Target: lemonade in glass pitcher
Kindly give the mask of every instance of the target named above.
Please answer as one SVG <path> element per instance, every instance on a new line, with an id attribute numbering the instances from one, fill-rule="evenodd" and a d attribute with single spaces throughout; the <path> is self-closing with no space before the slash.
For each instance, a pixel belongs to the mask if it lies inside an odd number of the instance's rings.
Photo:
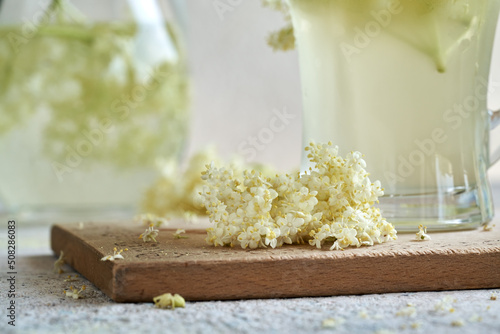
<path id="1" fill-rule="evenodd" d="M 491 220 L 493 213 L 491 194 L 486 175 L 490 162 L 488 147 L 490 122 L 490 113 L 487 106 L 488 82 L 494 35 L 500 6 L 499 0 L 288 0 L 299 54 L 304 106 L 304 146 L 311 140 L 320 142 L 331 141 L 342 149 L 363 152 L 371 172 L 370 179 L 382 181 L 386 195 L 379 200 L 385 217 L 400 230 L 413 230 L 420 224 L 426 224 L 432 230 L 441 230 L 470 228 Z"/>

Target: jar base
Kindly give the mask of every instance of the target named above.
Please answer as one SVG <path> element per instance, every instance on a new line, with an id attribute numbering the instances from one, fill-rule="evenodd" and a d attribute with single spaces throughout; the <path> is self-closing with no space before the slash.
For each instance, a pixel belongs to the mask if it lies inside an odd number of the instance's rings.
<path id="1" fill-rule="evenodd" d="M 398 232 L 413 232 L 417 231 L 420 224 L 426 226 L 428 231 L 449 231 L 473 229 L 487 223 L 492 220 L 494 212 L 489 189 L 486 191 L 481 191 L 477 188 L 469 188 L 459 187 L 448 190 L 444 193 L 435 193 L 419 195 L 387 195 L 380 198 L 377 207 L 379 207 L 384 218 L 388 221 L 393 224 Z"/>

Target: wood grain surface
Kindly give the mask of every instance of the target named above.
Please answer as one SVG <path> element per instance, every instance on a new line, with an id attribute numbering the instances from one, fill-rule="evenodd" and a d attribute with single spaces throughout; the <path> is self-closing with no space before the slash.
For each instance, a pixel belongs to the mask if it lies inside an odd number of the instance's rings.
<path id="1" fill-rule="evenodd" d="M 51 247 L 56 255 L 64 251 L 66 262 L 110 297 L 117 302 L 150 302 L 154 297 L 167 292 L 180 294 L 187 300 L 212 300 L 317 296 L 422 291 L 492 288 L 500 288 L 500 225 L 489 231 L 478 230 L 430 234 L 432 241 L 414 241 L 415 234 L 399 234 L 398 240 L 370 247 L 350 248 L 340 251 L 329 251 L 329 244 L 320 250 L 308 245 L 285 246 L 277 249 L 244 250 L 240 248 L 216 247 L 205 244 L 205 230 L 187 230 L 187 239 L 174 239 L 172 229 L 161 230 L 157 239 L 158 243 L 145 243 L 137 237 L 144 231 L 143 227 L 136 224 L 85 223 L 82 229 L 79 224 L 67 224 L 53 225 L 51 233 Z M 103 256 L 113 254 L 113 247 L 130 249 L 122 253 L 125 259 L 112 262 L 100 260 Z"/>

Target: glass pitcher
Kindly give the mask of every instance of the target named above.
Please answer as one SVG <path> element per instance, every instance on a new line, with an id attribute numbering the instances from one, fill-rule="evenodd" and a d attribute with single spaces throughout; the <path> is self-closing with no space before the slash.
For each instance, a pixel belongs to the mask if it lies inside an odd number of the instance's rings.
<path id="1" fill-rule="evenodd" d="M 38 0 L 3 0 L 0 6 L 0 210 L 20 220 L 74 221 L 84 219 L 130 219 L 136 211 L 144 190 L 156 176 L 156 163 L 160 160 L 180 159 L 188 130 L 188 86 L 184 51 L 177 18 L 180 8 L 177 1 L 135 0 Z"/>
<path id="2" fill-rule="evenodd" d="M 491 193 L 486 173 L 491 161 L 489 154 L 489 139 L 490 119 L 497 115 L 487 110 L 487 91 L 500 87 L 487 87 L 494 36 L 500 5 L 500 0 L 288 0 L 299 53 L 304 109 L 304 146 L 311 140 L 320 142 L 333 141 L 343 152 L 355 150 L 364 153 L 371 180 L 380 180 L 385 189 L 385 194 L 379 201 L 383 214 L 399 231 L 415 230 L 420 223 L 432 230 L 447 230 L 473 228 L 492 219 L 493 211 Z M 307 168 L 307 158 L 303 156 L 303 168 Z"/>

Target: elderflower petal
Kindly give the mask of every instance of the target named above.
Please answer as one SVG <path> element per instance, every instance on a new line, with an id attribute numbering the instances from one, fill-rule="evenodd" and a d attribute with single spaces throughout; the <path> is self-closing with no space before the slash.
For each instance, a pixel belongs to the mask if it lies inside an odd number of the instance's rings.
<path id="1" fill-rule="evenodd" d="M 155 307 L 163 309 L 175 309 L 176 307 L 180 307 L 184 308 L 185 306 L 185 301 L 183 297 L 178 294 L 165 293 L 165 294 L 153 298 L 155 305 Z"/>
<path id="2" fill-rule="evenodd" d="M 118 251 L 116 247 L 113 250 L 113 255 L 108 255 L 101 258 L 101 261 L 110 261 L 112 262 L 116 260 L 117 259 L 124 259 L 124 257 L 120 254 L 124 251 L 125 251 L 129 250 L 126 248 Z"/>
<path id="3" fill-rule="evenodd" d="M 454 310 L 452 303 L 456 301 L 453 297 L 449 296 L 445 296 L 445 297 L 438 301 L 434 306 L 435 311 L 438 312 L 442 313 L 444 312 L 448 312 L 452 313 Z"/>
<path id="4" fill-rule="evenodd" d="M 205 184 L 200 194 L 201 198 L 213 227 L 208 228 L 206 242 L 215 246 L 233 246 L 238 245 L 243 248 L 279 247 L 285 244 L 302 244 L 307 242 L 312 246 L 320 248 L 327 242 L 333 242 L 331 249 L 343 249 L 347 247 L 369 246 L 397 239 L 397 233 L 393 226 L 382 217 L 379 209 L 373 206 L 384 192 L 379 181 L 372 182 L 365 168 L 366 164 L 360 152 L 350 152 L 345 159 L 338 155 L 338 147 L 330 143 L 326 144 L 311 143 L 306 149 L 315 168 L 304 174 L 277 174 L 272 177 L 267 177 L 255 170 L 238 171 L 231 168 L 219 168 L 213 163 L 206 165 L 206 170 L 201 174 Z"/>
<path id="5" fill-rule="evenodd" d="M 485 231 L 489 231 L 493 230 L 493 229 L 495 226 L 495 224 L 494 224 L 487 223 L 483 225 L 483 230 Z"/>
<path id="6" fill-rule="evenodd" d="M 431 238 L 427 233 L 427 229 L 425 226 L 421 225 L 419 225 L 419 232 L 416 233 L 416 240 L 421 241 L 431 240 Z"/>
<path id="7" fill-rule="evenodd" d="M 185 239 L 189 237 L 186 236 L 184 236 L 180 235 L 186 233 L 187 232 L 183 229 L 177 229 L 175 233 L 173 233 L 174 238 L 177 239 Z"/>
<path id="8" fill-rule="evenodd" d="M 407 306 L 399 310 L 396 314 L 396 316 L 409 317 L 415 317 L 417 312 L 415 307 L 411 305 L 407 305 Z"/>
<path id="9" fill-rule="evenodd" d="M 148 229 L 144 230 L 146 231 L 140 235 L 139 238 L 140 239 L 142 238 L 144 243 L 145 242 L 150 241 L 157 242 L 156 238 L 159 232 L 159 230 L 155 229 L 153 223 L 151 223 L 148 228 Z"/>
<path id="10" fill-rule="evenodd" d="M 80 289 L 77 289 L 72 286 L 71 286 L 69 291 L 67 290 L 63 290 L 63 292 L 67 298 L 69 298 L 78 299 L 83 298 L 82 293 L 82 292 L 86 290 L 86 286 L 84 285 L 82 285 Z"/>
<path id="11" fill-rule="evenodd" d="M 338 317 L 334 318 L 328 318 L 323 320 L 322 323 L 322 327 L 325 328 L 335 328 L 341 325 L 347 321 L 343 318 Z"/>
<path id="12" fill-rule="evenodd" d="M 61 250 L 59 258 L 55 261 L 54 266 L 54 272 L 60 274 L 64 272 L 61 267 L 63 266 L 65 262 L 64 259 L 64 252 L 62 251 Z"/>

